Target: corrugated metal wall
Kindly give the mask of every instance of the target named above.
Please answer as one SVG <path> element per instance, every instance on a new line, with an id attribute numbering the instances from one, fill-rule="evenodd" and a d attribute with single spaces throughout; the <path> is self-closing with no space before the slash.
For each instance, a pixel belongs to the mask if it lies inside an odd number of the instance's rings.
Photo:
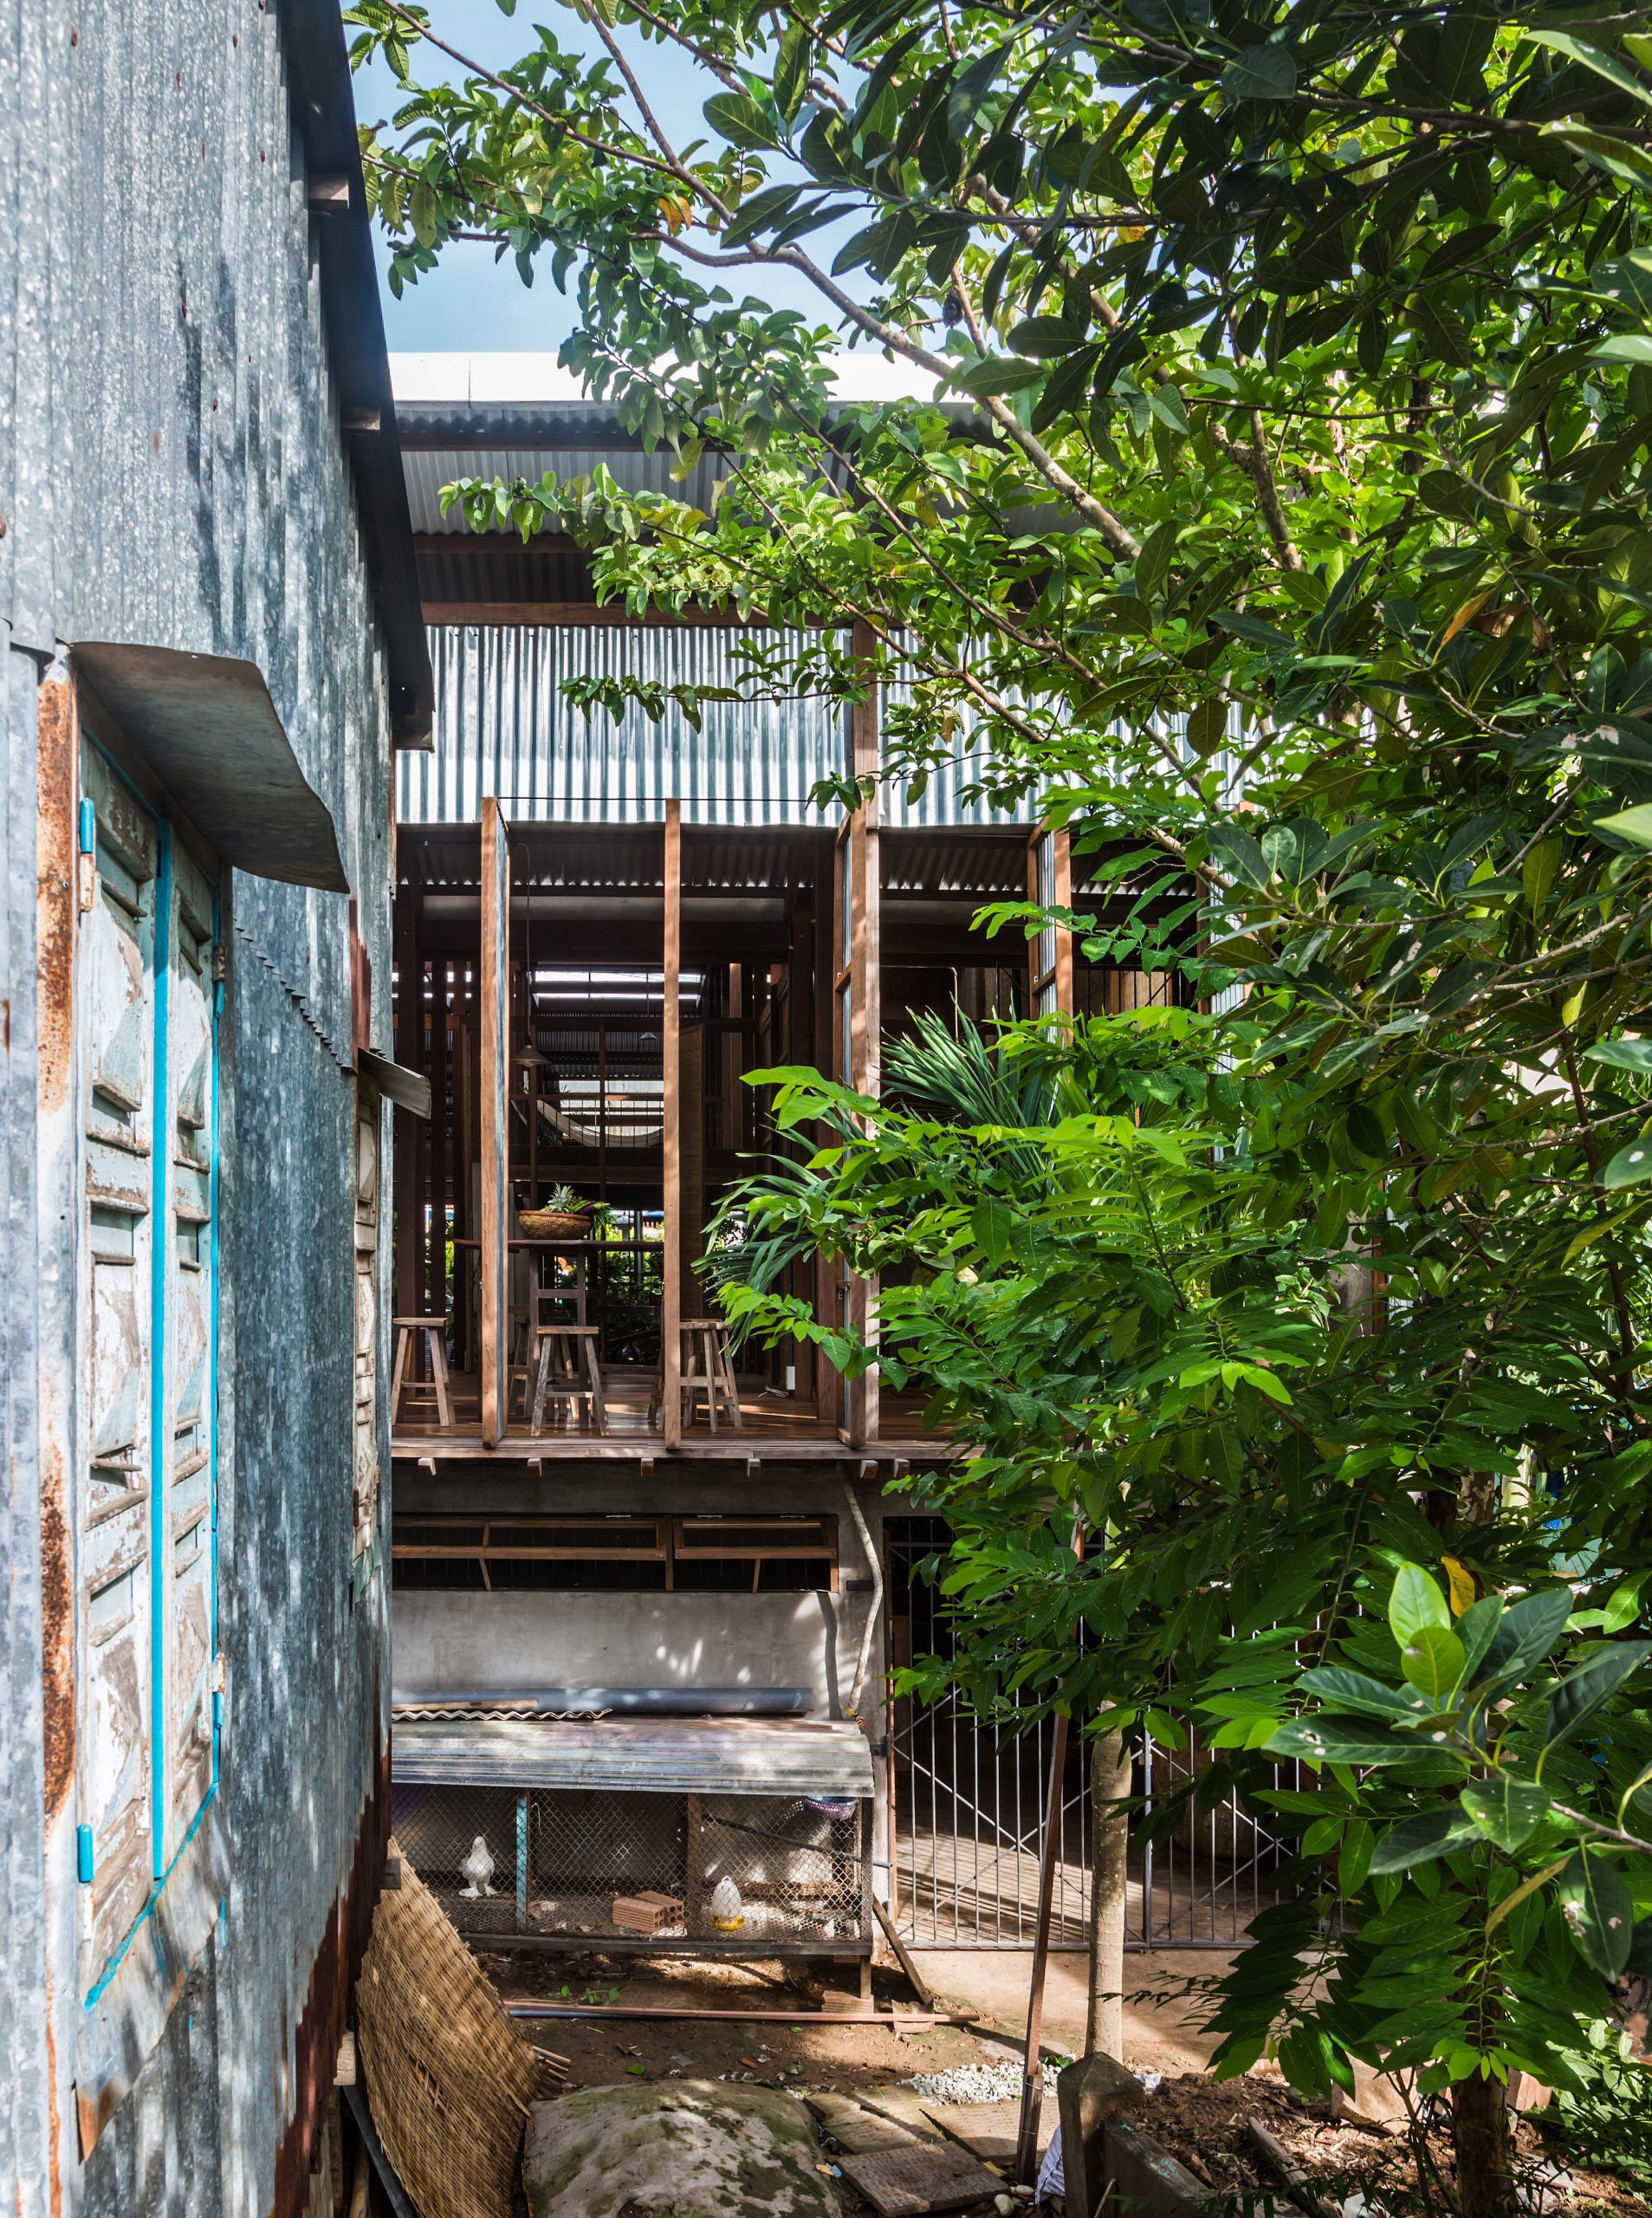
<path id="1" fill-rule="evenodd" d="M 378 1774 L 387 1630 L 382 1579 L 355 1600 L 351 1579 L 353 1088 L 345 898 L 236 879 L 224 1037 L 228 1093 L 221 1456 L 221 1628 L 230 1674 L 222 1785 L 237 1858 L 224 1919 L 137 2084 L 81 2169 L 69 2088 L 79 2007 L 73 1792 L 54 1792 L 52 1749 L 74 1740 L 73 1709 L 41 1706 L 42 1484 L 35 1378 L 60 1408 L 74 1398 L 74 1213 L 35 1193 L 34 1012 L 37 681 L 61 640 L 131 639 L 257 661 L 307 775 L 331 807 L 373 966 L 379 1038 L 388 1036 L 388 758 L 384 678 L 327 357 L 283 62 L 284 9 L 256 0 L 12 0 L 0 28 L 0 664 L 5 851 L 0 985 L 10 1014 L 0 1095 L 0 1272 L 13 1297 L 0 1309 L 6 1577 L 0 1605 L 0 1813 L 5 1942 L 0 1958 L 0 2201 L 7 2208 L 267 2218 L 298 2105 L 306 2011 L 336 2001 L 337 1906 Z M 49 2180 L 52 2112 L 58 2117 L 61 2206 Z"/>
<path id="2" fill-rule="evenodd" d="M 561 693 L 569 678 L 630 676 L 659 685 L 738 686 L 744 673 L 736 643 L 773 638 L 711 626 L 433 626 L 430 635 L 436 695 L 435 752 L 398 758 L 397 819 L 409 824 L 479 822 L 483 798 L 497 796 L 512 819 L 580 822 L 660 821 L 667 798 L 680 799 L 686 822 L 817 825 L 824 820 L 808 797 L 813 784 L 845 763 L 845 712 L 823 700 L 783 704 L 707 703 L 698 731 L 673 701 L 658 722 L 633 705 L 617 721 L 601 710 L 588 718 Z M 1030 820 L 1030 808 L 1009 817 L 957 800 L 970 769 L 967 759 L 936 776 L 915 805 L 896 784 L 884 794 L 884 822 L 934 827 L 948 825 Z"/>

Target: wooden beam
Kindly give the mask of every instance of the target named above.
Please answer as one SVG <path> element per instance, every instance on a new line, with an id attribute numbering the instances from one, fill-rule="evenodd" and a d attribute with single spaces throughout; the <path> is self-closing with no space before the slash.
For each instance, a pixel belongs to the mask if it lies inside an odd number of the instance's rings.
<path id="1" fill-rule="evenodd" d="M 681 1274 L 683 1268 L 680 977 L 682 907 L 682 834 L 680 802 L 674 799 L 667 801 L 664 829 L 663 1008 L 663 1190 L 664 1248 L 662 1261 L 661 1333 L 662 1421 L 666 1448 L 674 1449 L 681 1443 Z"/>
<path id="2" fill-rule="evenodd" d="M 696 1273 L 703 1248 L 705 1208 L 704 1084 L 705 1028 L 701 1023 L 680 1027 L 678 1050 L 679 1214 L 679 1299 L 682 1315 L 706 1315 L 706 1296 Z"/>
<path id="3" fill-rule="evenodd" d="M 813 1046 L 809 1059 L 820 1072 L 836 1075 L 836 999 L 832 985 L 837 963 L 839 891 L 834 845 L 829 832 L 819 833 L 815 854 L 811 1012 Z M 819 1424 L 835 1432 L 841 1420 L 842 1378 L 820 1347 L 811 1347 L 812 1378 Z M 820 1255 L 814 1259 L 814 1307 L 817 1320 L 834 1330 L 841 1324 L 838 1300 L 840 1274 L 837 1257 Z M 819 1144 L 828 1144 L 827 1128 L 816 1127 Z"/>
<path id="4" fill-rule="evenodd" d="M 485 1445 L 496 1446 L 505 1435 L 508 1406 L 509 1180 L 509 1143 L 510 855 L 507 828 L 496 798 L 483 801 L 479 1080 L 482 1205 L 480 1231 L 482 1291 L 480 1337 L 482 1437 Z"/>
<path id="5" fill-rule="evenodd" d="M 417 944 L 416 913 L 420 894 L 415 884 L 398 886 L 394 904 L 395 997 L 394 1031 L 396 1060 L 406 1069 L 423 1071 L 421 971 Z M 394 1196 L 394 1275 L 396 1314 L 414 1314 L 418 1269 L 415 1228 L 418 1120 L 405 1117 L 392 1119 L 392 1189 Z"/>
<path id="6" fill-rule="evenodd" d="M 612 627 L 712 626 L 735 630 L 772 629 L 765 619 L 743 619 L 728 607 L 709 608 L 696 605 L 674 612 L 649 611 L 638 617 L 621 605 L 547 600 L 450 602 L 428 600 L 423 603 L 423 619 L 427 625 L 459 626 L 489 625 L 570 627 L 574 626 Z"/>
<path id="7" fill-rule="evenodd" d="M 1039 933 L 1030 948 L 1030 976 L 1033 1013 L 1040 1017 L 1059 1014 L 1071 1015 L 1075 1008 L 1073 933 L 1066 927 L 1053 926 Z M 1029 836 L 1027 855 L 1027 898 L 1056 908 L 1072 909 L 1071 836 L 1068 831 L 1041 825 Z"/>
<path id="8" fill-rule="evenodd" d="M 875 684 L 851 711 L 847 770 L 856 782 L 869 781 L 867 798 L 852 813 L 842 837 L 845 844 L 844 881 L 848 907 L 846 941 L 839 942 L 845 960 L 839 987 L 843 1001 L 839 1028 L 846 1050 L 846 1077 L 858 1093 L 876 1098 L 881 1080 L 881 880 L 879 847 L 880 706 Z M 857 1446 L 876 1442 L 878 1428 L 878 1378 L 873 1369 L 849 1385 L 847 1401 L 849 1437 Z M 870 1280 L 852 1276 L 848 1286 L 847 1321 L 850 1330 L 871 1340 L 876 1338 L 876 1285 Z M 858 621 L 853 631 L 853 652 L 869 667 L 876 650 L 871 627 Z"/>

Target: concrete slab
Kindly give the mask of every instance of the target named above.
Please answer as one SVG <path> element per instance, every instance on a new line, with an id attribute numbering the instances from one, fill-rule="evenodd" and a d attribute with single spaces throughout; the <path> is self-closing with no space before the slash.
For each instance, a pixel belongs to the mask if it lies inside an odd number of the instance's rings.
<path id="1" fill-rule="evenodd" d="M 985 2163 L 1007 2166 L 1014 2161 L 1017 2144 L 1020 2105 L 1015 2100 L 976 2104 L 927 2105 L 930 2116 L 945 2134 Z M 1057 2128 L 1058 2114 L 1055 2098 L 1046 2096 L 1040 2108 L 1038 2140 L 1040 2154 L 1048 2147 Z"/>
<path id="2" fill-rule="evenodd" d="M 936 2148 L 919 2146 L 844 2158 L 843 2173 L 883 2218 L 916 2218 L 917 2214 L 960 2208 L 1001 2192 L 1002 2180 L 963 2150 L 949 2144 Z"/>
<path id="3" fill-rule="evenodd" d="M 917 2145 L 916 2137 L 903 2126 L 864 2106 L 851 2098 L 819 2092 L 805 2098 L 808 2109 L 819 2118 L 823 2129 L 844 2152 L 863 2154 L 883 2149 Z"/>

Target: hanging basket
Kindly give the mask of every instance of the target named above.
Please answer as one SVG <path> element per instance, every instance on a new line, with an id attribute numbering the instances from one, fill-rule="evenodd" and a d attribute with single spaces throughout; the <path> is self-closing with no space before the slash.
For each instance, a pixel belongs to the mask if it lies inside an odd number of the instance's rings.
<path id="1" fill-rule="evenodd" d="M 519 1211 L 518 1222 L 522 1233 L 528 1237 L 564 1240 L 581 1240 L 589 1236 L 592 1221 L 589 1212 L 571 1212 L 537 1209 Z"/>

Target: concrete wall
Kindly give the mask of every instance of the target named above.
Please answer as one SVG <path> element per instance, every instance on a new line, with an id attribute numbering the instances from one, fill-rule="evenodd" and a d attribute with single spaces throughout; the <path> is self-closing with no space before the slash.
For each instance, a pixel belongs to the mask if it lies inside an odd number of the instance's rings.
<path id="1" fill-rule="evenodd" d="M 82 2167 L 69 2085 L 82 1997 L 75 1945 L 73 1407 L 76 1297 L 72 1158 L 36 1086 L 68 1015 L 72 950 L 36 944 L 36 879 L 61 892 L 73 779 L 42 683 L 66 642 L 115 639 L 256 660 L 308 780 L 330 806 L 374 969 L 375 1037 L 388 1037 L 390 869 L 386 681 L 321 298 L 286 69 L 296 0 L 89 0 L 75 9 L 15 0 L 0 23 L 0 761 L 6 840 L 0 939 L 6 1020 L 0 1082 L 0 1246 L 5 1578 L 0 1587 L 0 1801 L 5 1831 L 0 2030 L 9 2066 L 0 2110 L 0 2202 L 10 2209 L 249 2217 L 299 2208 L 316 2061 L 340 2020 L 359 1845 L 372 1846 L 386 1703 L 385 1579 L 352 1580 L 351 1529 L 353 1084 L 346 899 L 237 877 L 226 889 L 230 954 L 223 1033 L 224 1096 L 219 1615 L 228 1686 L 220 1792 L 235 1854 L 225 1910 L 154 2051 Z"/>
<path id="2" fill-rule="evenodd" d="M 483 1592 L 405 1589 L 394 1595 L 394 1685 L 398 1700 L 444 1693 L 547 1687 L 807 1689 L 815 1714 L 840 1718 L 850 1706 L 874 1595 L 873 1573 L 852 1514 L 846 1477 L 816 1467 L 765 1467 L 761 1481 L 663 1472 L 658 1462 L 651 1479 L 612 1465 L 580 1477 L 576 1467 L 559 1466 L 555 1477 L 538 1480 L 509 1469 L 457 1467 L 443 1480 L 403 1472 L 397 1501 L 403 1512 L 463 1509 L 467 1514 L 832 1515 L 839 1521 L 839 1592 Z M 874 1629 L 861 1696 L 861 1714 L 873 1715 L 882 1697 L 882 1626 Z M 876 1547 L 881 1508 L 875 1487 L 854 1489 Z"/>

